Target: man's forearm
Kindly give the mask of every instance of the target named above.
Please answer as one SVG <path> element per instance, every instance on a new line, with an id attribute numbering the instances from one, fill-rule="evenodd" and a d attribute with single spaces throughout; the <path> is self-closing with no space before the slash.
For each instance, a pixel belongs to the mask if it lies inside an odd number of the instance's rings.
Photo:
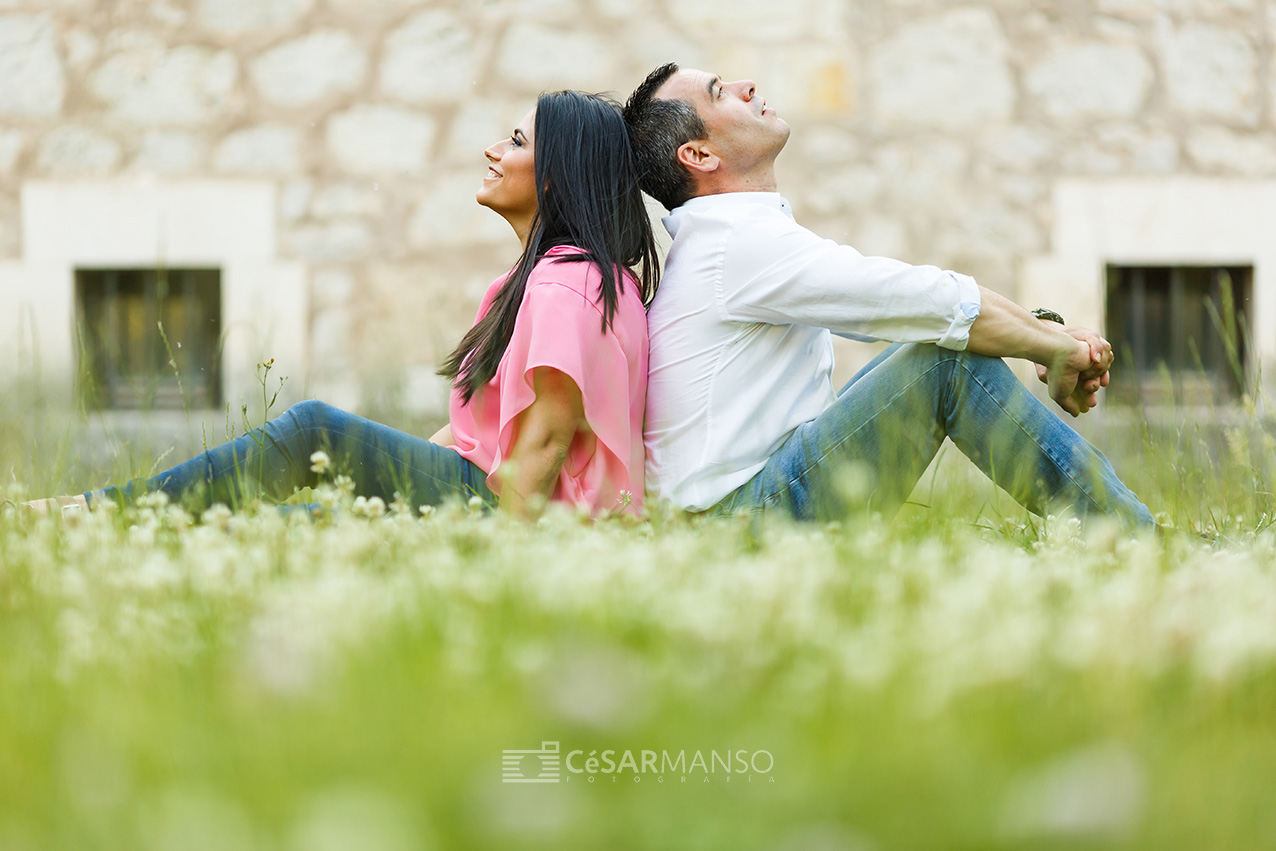
<path id="1" fill-rule="evenodd" d="M 1049 367 L 1084 345 L 1056 323 L 1042 321 L 1033 316 L 1029 311 L 997 293 L 981 285 L 980 290 L 981 303 L 979 316 L 971 325 L 967 350 L 973 353 L 995 357 L 1007 357 L 1024 358 Z"/>

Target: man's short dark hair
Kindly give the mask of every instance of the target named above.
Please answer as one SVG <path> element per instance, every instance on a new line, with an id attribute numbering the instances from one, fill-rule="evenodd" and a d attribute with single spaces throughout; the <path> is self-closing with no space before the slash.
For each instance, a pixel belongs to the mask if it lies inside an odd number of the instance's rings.
<path id="1" fill-rule="evenodd" d="M 624 107 L 624 117 L 636 156 L 642 189 L 672 211 L 693 196 L 694 186 L 690 173 L 678 160 L 678 149 L 687 142 L 708 137 L 707 129 L 692 103 L 684 99 L 654 99 L 655 93 L 680 67 L 671 62 L 654 69 L 634 91 Z"/>

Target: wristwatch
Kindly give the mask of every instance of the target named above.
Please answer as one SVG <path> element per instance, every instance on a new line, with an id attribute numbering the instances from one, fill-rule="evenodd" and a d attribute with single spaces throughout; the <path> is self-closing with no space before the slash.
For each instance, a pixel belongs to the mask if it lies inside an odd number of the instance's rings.
<path id="1" fill-rule="evenodd" d="M 1049 321 L 1057 323 L 1061 325 L 1066 325 L 1066 322 L 1060 314 L 1052 310 L 1044 308 L 1039 308 L 1031 311 L 1032 316 L 1044 321 Z"/>

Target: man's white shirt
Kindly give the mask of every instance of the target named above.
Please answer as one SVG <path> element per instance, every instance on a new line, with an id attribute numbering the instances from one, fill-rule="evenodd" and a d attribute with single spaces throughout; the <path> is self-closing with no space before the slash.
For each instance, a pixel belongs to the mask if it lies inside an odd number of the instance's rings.
<path id="1" fill-rule="evenodd" d="M 787 200 L 775 193 L 731 193 L 693 198 L 662 219 L 673 239 L 660 286 L 649 311 L 650 363 L 644 432 L 647 491 L 688 510 L 708 509 L 755 475 L 798 426 L 817 417 L 835 401 L 831 331 L 854 338 L 931 343 L 964 351 L 981 301 L 973 278 L 930 266 L 914 266 L 887 258 L 863 256 L 853 248 L 821 238 L 796 223 Z"/>

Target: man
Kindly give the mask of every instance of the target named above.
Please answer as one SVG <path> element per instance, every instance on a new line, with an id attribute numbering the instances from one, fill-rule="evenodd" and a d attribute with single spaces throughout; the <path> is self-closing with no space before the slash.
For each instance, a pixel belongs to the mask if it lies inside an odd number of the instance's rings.
<path id="1" fill-rule="evenodd" d="M 648 490 L 686 510 L 742 511 L 777 507 L 799 518 L 835 517 L 847 509 L 849 468 L 870 472 L 869 506 L 892 514 L 906 498 L 946 436 L 1022 504 L 1039 514 L 1058 502 L 1082 514 L 1110 514 L 1129 529 L 1152 526 L 1151 514 L 1119 480 L 1106 459 L 1027 391 L 1000 358 L 1019 357 L 1034 360 L 1052 398 L 1073 417 L 1092 409 L 1112 363 L 1111 345 L 1095 332 L 1043 320 L 961 274 L 870 256 L 819 237 L 798 225 L 776 185 L 775 161 L 789 137 L 789 126 L 747 80 L 724 82 L 717 75 L 669 64 L 654 70 L 630 98 L 624 111 L 647 191 L 672 212 L 663 220 L 673 239 L 661 285 L 648 314 L 651 352 L 645 431 Z M 838 393 L 830 382 L 833 361 L 830 333 L 905 343 L 887 349 Z"/>

